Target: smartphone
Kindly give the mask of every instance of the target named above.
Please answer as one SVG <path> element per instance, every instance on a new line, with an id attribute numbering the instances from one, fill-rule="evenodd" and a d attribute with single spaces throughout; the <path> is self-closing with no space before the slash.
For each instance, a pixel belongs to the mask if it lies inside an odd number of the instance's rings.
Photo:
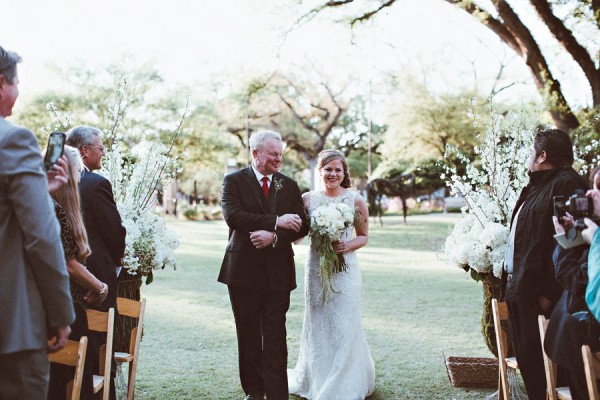
<path id="1" fill-rule="evenodd" d="M 66 136 L 63 132 L 52 132 L 48 139 L 48 143 L 44 160 L 44 166 L 47 171 L 51 169 L 53 165 L 57 163 L 59 158 L 63 155 L 64 147 Z"/>

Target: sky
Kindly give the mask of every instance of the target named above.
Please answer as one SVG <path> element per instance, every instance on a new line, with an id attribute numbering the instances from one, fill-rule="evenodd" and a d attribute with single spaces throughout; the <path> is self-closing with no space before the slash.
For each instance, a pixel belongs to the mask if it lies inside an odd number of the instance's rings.
<path id="1" fill-rule="evenodd" d="M 258 71 L 265 73 L 278 70 L 315 68 L 331 77 L 342 77 L 363 83 L 379 79 L 392 69 L 400 71 L 410 65 L 418 70 L 428 64 L 430 71 L 423 74 L 434 87 L 459 86 L 476 75 L 483 83 L 495 76 L 500 60 L 512 59 L 507 72 L 515 81 L 526 82 L 510 90 L 535 97 L 536 93 L 528 73 L 519 59 L 515 60 L 497 38 L 467 14 L 439 0 L 405 0 L 381 13 L 375 23 L 368 23 L 351 32 L 346 25 L 332 22 L 331 15 L 325 14 L 285 35 L 308 4 L 319 1 L 279 0 L 75 0 L 20 0 L 11 4 L 10 13 L 0 26 L 0 46 L 19 52 L 25 61 L 19 66 L 22 95 L 31 94 L 43 89 L 62 84 L 47 73 L 46 66 L 52 63 L 61 66 L 77 64 L 96 66 L 118 61 L 127 53 L 129 62 L 153 62 L 168 82 L 192 85 L 209 81 L 215 77 L 242 78 Z"/>

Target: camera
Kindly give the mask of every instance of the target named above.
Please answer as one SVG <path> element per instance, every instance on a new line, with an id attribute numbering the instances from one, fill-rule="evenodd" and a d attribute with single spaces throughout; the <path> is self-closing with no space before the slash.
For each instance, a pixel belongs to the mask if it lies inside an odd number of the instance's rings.
<path id="1" fill-rule="evenodd" d="M 66 137 L 64 133 L 60 132 L 53 132 L 49 135 L 48 142 L 44 159 L 44 165 L 46 170 L 48 171 L 57 163 L 59 158 L 63 155 L 65 141 Z"/>
<path id="2" fill-rule="evenodd" d="M 583 190 L 577 189 L 573 195 L 569 196 L 556 196 L 553 198 L 554 204 L 554 215 L 560 220 L 568 213 L 573 217 L 575 221 L 574 225 L 567 230 L 565 234 L 566 238 L 571 241 L 578 241 L 581 237 L 581 233 L 586 227 L 584 222 L 584 218 L 590 218 L 596 222 L 596 218 L 593 217 L 594 208 L 592 198 L 586 196 Z"/>
<path id="3" fill-rule="evenodd" d="M 594 210 L 592 198 L 586 196 L 584 191 L 578 189 L 574 194 L 568 197 L 564 196 L 554 196 L 554 213 L 559 219 L 565 216 L 567 212 L 576 220 L 583 220 L 583 218 L 591 218 Z"/>

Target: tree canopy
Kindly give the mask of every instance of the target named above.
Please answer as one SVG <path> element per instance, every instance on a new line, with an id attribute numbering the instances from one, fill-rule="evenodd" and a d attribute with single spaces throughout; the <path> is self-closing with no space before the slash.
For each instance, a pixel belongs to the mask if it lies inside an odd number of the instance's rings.
<path id="1" fill-rule="evenodd" d="M 546 103 L 555 125 L 559 128 L 568 132 L 580 126 L 576 107 L 568 104 L 556 72 L 558 66 L 554 65 L 550 52 L 534 33 L 534 28 L 514 8 L 509 1 L 503 0 L 478 1 L 474 0 L 440 0 L 459 8 L 471 15 L 492 32 L 521 58 L 530 71 L 536 86 Z M 529 4 L 539 19 L 556 40 L 562 50 L 583 73 L 588 84 L 587 90 L 591 93 L 592 107 L 600 107 L 600 69 L 598 65 L 600 28 L 600 0 L 529 0 Z M 373 19 L 380 13 L 400 2 L 396 0 L 368 0 L 360 3 L 353 0 L 330 0 L 322 3 L 310 11 L 303 19 L 309 18 L 326 9 L 349 8 L 352 3 L 352 17 L 348 20 L 351 26 Z"/>

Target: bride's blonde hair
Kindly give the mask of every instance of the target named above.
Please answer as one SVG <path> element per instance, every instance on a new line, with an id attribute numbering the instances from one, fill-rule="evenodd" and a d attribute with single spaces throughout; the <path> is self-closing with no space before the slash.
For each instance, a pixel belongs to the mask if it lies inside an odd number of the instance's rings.
<path id="1" fill-rule="evenodd" d="M 328 149 L 320 152 L 318 156 L 318 160 L 317 165 L 320 171 L 325 165 L 334 160 L 340 160 L 343 166 L 344 178 L 340 185 L 341 187 L 346 188 L 351 188 L 352 184 L 346 160 L 344 155 L 341 151 L 333 149 Z"/>

